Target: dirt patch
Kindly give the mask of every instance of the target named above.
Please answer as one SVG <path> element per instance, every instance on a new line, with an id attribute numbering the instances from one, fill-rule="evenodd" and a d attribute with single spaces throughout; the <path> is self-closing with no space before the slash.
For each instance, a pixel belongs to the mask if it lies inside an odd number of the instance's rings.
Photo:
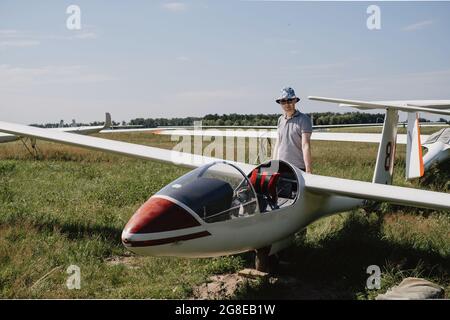
<path id="1" fill-rule="evenodd" d="M 210 277 L 208 282 L 195 287 L 193 291 L 193 299 L 206 299 L 210 300 L 215 299 L 229 299 L 234 297 L 236 293 L 241 287 L 247 279 L 235 273 L 232 274 L 217 275 Z"/>
<path id="2" fill-rule="evenodd" d="M 258 279 L 253 279 L 241 276 L 237 272 L 232 274 L 216 275 L 209 278 L 209 281 L 193 288 L 193 295 L 192 299 L 205 299 L 209 300 L 228 299 L 234 299 L 242 287 L 249 284 L 246 288 L 244 296 L 240 296 L 240 298 L 259 299 L 315 300 L 326 299 L 336 299 L 341 298 L 352 299 L 352 297 L 343 297 L 342 293 L 333 288 L 322 285 L 313 284 L 287 275 L 279 276 L 270 276 Z M 251 284 L 259 284 L 254 286 Z"/>
<path id="3" fill-rule="evenodd" d="M 137 269 L 139 268 L 138 263 L 135 256 L 129 255 L 126 255 L 122 256 L 116 256 L 108 257 L 105 261 L 106 264 L 112 266 L 122 265 L 128 268 L 133 269 Z"/>

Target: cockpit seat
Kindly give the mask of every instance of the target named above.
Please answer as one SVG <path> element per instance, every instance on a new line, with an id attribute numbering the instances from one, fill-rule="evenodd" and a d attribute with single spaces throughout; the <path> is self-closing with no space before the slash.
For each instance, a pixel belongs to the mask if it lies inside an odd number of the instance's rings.
<path id="1" fill-rule="evenodd" d="M 275 172 L 270 172 L 262 170 L 260 171 L 261 168 L 256 168 L 251 172 L 250 180 L 258 196 L 258 199 L 261 211 L 265 211 L 268 204 L 272 210 L 277 208 L 278 195 L 277 194 L 277 183 L 281 173 Z"/>

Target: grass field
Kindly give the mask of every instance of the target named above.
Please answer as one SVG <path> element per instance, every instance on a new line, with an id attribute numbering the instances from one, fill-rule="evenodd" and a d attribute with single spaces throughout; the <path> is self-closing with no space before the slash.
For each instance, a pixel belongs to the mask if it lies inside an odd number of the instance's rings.
<path id="1" fill-rule="evenodd" d="M 143 161 L 39 141 L 42 158 L 35 161 L 18 142 L 0 145 L 0 298 L 191 298 L 193 287 L 206 281 L 211 275 L 237 271 L 242 267 L 253 267 L 253 253 L 211 259 L 193 259 L 140 257 L 130 254 L 121 244 L 120 235 L 125 224 L 138 207 L 148 198 L 168 183 L 189 170 L 171 165 L 148 161 Z M 261 283 L 245 286 L 234 298 L 258 298 L 293 299 L 297 298 L 370 299 L 408 276 L 419 276 L 432 280 L 446 288 L 447 296 L 450 291 L 450 215 L 446 212 L 413 209 L 383 204 L 336 215 L 316 222 L 308 227 L 306 237 L 298 237 L 287 258 L 291 263 L 283 272 L 303 285 L 296 287 L 271 286 Z M 314 173 L 370 181 L 372 177 L 377 149 L 377 145 L 354 143 L 334 143 L 313 141 Z M 394 184 L 449 192 L 449 164 L 433 169 L 438 179 L 427 177 L 420 182 L 404 182 L 404 146 L 398 146 Z M 115 133 L 104 137 L 170 149 L 175 144 L 166 136 L 156 136 L 149 133 Z M 368 265 L 379 265 L 382 271 L 382 287 L 379 291 L 365 289 Z M 78 265 L 81 271 L 81 290 L 69 290 L 66 286 L 68 265 Z"/>

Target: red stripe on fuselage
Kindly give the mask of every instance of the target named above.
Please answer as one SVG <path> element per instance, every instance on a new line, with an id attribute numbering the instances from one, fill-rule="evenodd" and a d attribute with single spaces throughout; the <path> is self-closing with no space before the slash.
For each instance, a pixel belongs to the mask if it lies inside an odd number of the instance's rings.
<path id="1" fill-rule="evenodd" d="M 126 246 L 137 247 L 155 246 L 182 241 L 190 240 L 208 236 L 212 235 L 207 231 L 203 231 L 197 233 L 189 234 L 181 236 L 167 238 L 157 239 L 138 241 L 123 241 Z"/>

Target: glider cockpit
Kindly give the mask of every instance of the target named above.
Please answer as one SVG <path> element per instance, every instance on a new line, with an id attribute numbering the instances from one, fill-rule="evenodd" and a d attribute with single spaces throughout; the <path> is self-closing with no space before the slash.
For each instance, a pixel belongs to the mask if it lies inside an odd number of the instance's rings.
<path id="1" fill-rule="evenodd" d="M 297 195 L 297 178 L 295 172 L 287 163 L 277 160 L 273 160 L 258 166 L 247 176 L 239 169 L 229 162 L 215 162 L 199 168 L 181 177 L 161 190 L 154 196 L 165 196 L 180 202 L 188 207 L 198 215 L 204 222 L 211 223 L 252 215 L 256 213 L 272 211 L 293 204 Z"/>
<path id="2" fill-rule="evenodd" d="M 221 223 L 228 222 L 271 212 L 292 205 L 297 197 L 297 178 L 295 172 L 290 165 L 284 162 L 274 160 L 256 167 L 248 176 L 234 164 L 223 161 L 218 161 L 199 167 L 177 179 L 152 196 L 136 211 L 127 224 L 122 235 L 122 240 L 126 247 L 132 247 L 139 251 L 143 247 L 151 248 L 164 244 L 178 243 L 184 240 L 196 239 L 210 235 L 208 225 L 212 226 Z M 170 252 L 180 254 L 180 247 L 174 248 L 170 247 Z M 165 252 L 163 247 L 158 253 Z"/>
<path id="3" fill-rule="evenodd" d="M 242 171 L 230 163 L 219 161 L 200 167 L 181 177 L 170 184 L 154 195 L 160 197 L 166 197 L 181 204 L 186 206 L 204 221 L 208 223 L 218 222 L 240 217 L 251 215 L 259 212 L 257 197 L 248 179 Z"/>

